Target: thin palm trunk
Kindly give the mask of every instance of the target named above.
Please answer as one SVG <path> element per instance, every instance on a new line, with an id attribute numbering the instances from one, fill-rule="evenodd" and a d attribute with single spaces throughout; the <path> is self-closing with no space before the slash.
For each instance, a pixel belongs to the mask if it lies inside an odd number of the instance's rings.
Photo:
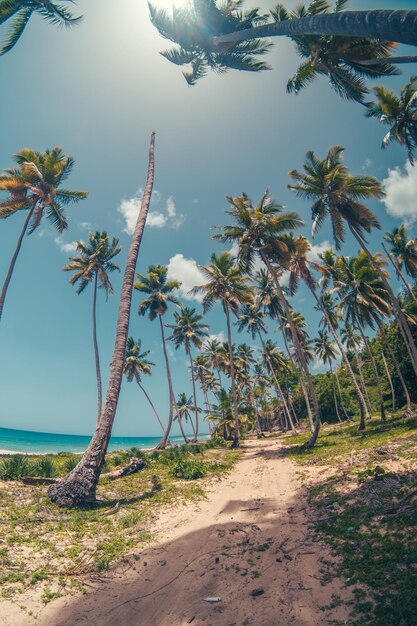
<path id="1" fill-rule="evenodd" d="M 228 48 L 221 45 L 254 39 L 281 36 L 302 36 L 311 35 L 355 37 L 367 37 L 384 41 L 394 41 L 400 43 L 417 45 L 417 10 L 371 10 L 369 11 L 343 11 L 327 14 L 308 16 L 298 19 L 291 19 L 267 24 L 213 38 L 213 50 L 217 47 L 222 51 Z"/>
<path id="2" fill-rule="evenodd" d="M 407 386 L 397 359 L 386 334 L 384 326 L 382 320 L 378 319 L 377 323 L 382 336 L 384 338 L 384 342 L 387 347 L 388 351 L 393 362 L 395 368 L 406 398 L 407 409 L 406 413 L 410 416 L 414 414 L 410 395 Z"/>
<path id="3" fill-rule="evenodd" d="M 224 301 L 224 309 L 226 317 L 227 324 L 228 344 L 230 364 L 231 383 L 232 391 L 233 410 L 234 422 L 234 437 L 232 447 L 237 449 L 240 445 L 240 437 L 241 437 L 239 424 L 237 392 L 236 389 L 235 372 L 233 356 L 230 321 L 230 314 L 228 304 Z"/>
<path id="4" fill-rule="evenodd" d="M 19 236 L 15 250 L 12 257 L 4 283 L 2 289 L 0 296 L 0 321 L 2 316 L 4 305 L 8 289 L 10 284 L 14 269 L 22 244 L 24 236 L 33 213 L 37 203 L 34 203 L 32 207 L 29 211 Z"/>
<path id="5" fill-rule="evenodd" d="M 311 376 L 309 371 L 307 362 L 292 318 L 290 309 L 281 286 L 277 275 L 273 267 L 265 253 L 261 252 L 261 257 L 273 279 L 277 292 L 278 297 L 282 307 L 285 312 L 290 328 L 293 342 L 299 362 L 305 373 L 310 393 L 312 399 L 315 416 L 313 433 L 306 445 L 307 449 L 313 447 L 316 443 L 321 425 L 321 421 L 320 410 L 317 396 Z"/>
<path id="6" fill-rule="evenodd" d="M 361 237 L 351 228 L 350 230 L 364 251 L 376 272 L 377 272 L 389 296 L 399 328 L 403 336 L 404 340 L 414 371 L 417 377 L 417 349 L 408 323 L 405 315 L 402 310 L 398 301 L 387 279 L 381 269 L 378 263 L 376 263 L 374 258 L 368 249 Z"/>
<path id="7" fill-rule="evenodd" d="M 139 387 L 144 394 L 150 405 L 160 425 L 164 434 L 165 434 L 165 427 L 150 397 L 143 386 L 142 385 L 138 380 L 137 383 Z"/>
<path id="8" fill-rule="evenodd" d="M 309 424 L 311 433 L 315 432 L 314 431 L 314 421 L 307 389 L 304 377 L 302 370 L 295 360 L 289 348 L 288 343 L 282 323 L 280 327 L 283 339 L 287 354 L 292 364 L 294 371 L 298 373 L 298 378 L 303 395 L 306 407 Z"/>
<path id="9" fill-rule="evenodd" d="M 380 407 L 380 412 L 382 422 L 386 421 L 384 402 L 380 376 L 378 370 L 377 366 L 372 350 L 365 334 L 360 324 L 358 324 L 359 331 L 367 351 L 369 355 L 374 373 L 375 379 L 377 386 L 378 395 Z"/>
<path id="10" fill-rule="evenodd" d="M 349 420 L 350 418 L 347 411 L 346 410 L 344 405 L 342 392 L 339 377 L 337 371 L 337 367 L 335 370 L 335 378 L 341 406 L 345 418 Z M 368 410 L 368 408 L 365 401 L 366 416 L 369 417 Z"/>
<path id="11" fill-rule="evenodd" d="M 337 399 L 336 387 L 335 382 L 335 377 L 333 373 L 332 363 L 330 361 L 330 372 L 332 380 L 333 391 L 335 408 L 337 417 L 340 424 L 342 420 L 340 416 L 338 404 Z"/>
<path id="12" fill-rule="evenodd" d="M 406 279 L 399 266 L 396 262 L 393 257 L 389 252 L 383 242 L 382 246 L 387 255 L 397 274 L 401 279 L 405 286 L 410 296 L 417 306 L 417 298 L 412 289 L 410 285 Z"/>
<path id="13" fill-rule="evenodd" d="M 102 407 L 102 384 L 101 375 L 99 354 L 97 336 L 96 310 L 97 296 L 98 272 L 95 272 L 93 295 L 92 319 L 93 323 L 92 327 L 93 329 L 93 342 L 94 348 L 95 362 L 97 385 L 97 393 L 98 397 L 97 402 L 97 416 L 96 423 L 98 424 L 101 415 Z"/>
<path id="14" fill-rule="evenodd" d="M 362 360 L 356 348 L 354 348 L 356 362 L 358 370 L 361 383 L 361 387 L 365 397 L 367 401 L 367 419 L 370 419 L 370 413 L 374 412 L 375 408 L 372 403 L 370 399 L 365 381 L 364 381 L 362 369 L 363 365 Z"/>
<path id="15" fill-rule="evenodd" d="M 284 412 L 285 416 L 289 423 L 291 429 L 294 433 L 295 429 L 294 424 L 292 420 L 290 411 L 280 384 L 276 375 L 276 373 L 270 358 L 265 348 L 265 344 L 262 336 L 260 332 L 257 332 L 262 345 L 264 353 L 268 362 L 269 368 L 274 381 L 277 395 L 277 399 L 282 400 L 284 408 Z"/>
<path id="16" fill-rule="evenodd" d="M 126 346 L 128 334 L 134 277 L 137 260 L 149 209 L 153 186 L 154 176 L 154 150 L 155 134 L 152 133 L 149 152 L 149 160 L 147 180 L 141 206 L 129 250 L 123 279 L 116 331 L 115 343 L 111 367 L 110 378 L 103 411 L 98 425 L 91 441 L 85 453 L 77 466 L 61 481 L 53 485 L 48 489 L 48 494 L 52 501 L 63 507 L 68 507 L 95 500 L 97 485 L 105 457 L 117 408 L 122 380 Z"/>
<path id="17" fill-rule="evenodd" d="M 189 345 L 187 350 L 190 362 L 190 367 L 192 379 L 193 393 L 195 412 L 195 441 L 198 441 L 198 432 L 199 428 L 198 417 L 198 413 L 197 400 L 195 380 L 194 373 L 193 363 L 190 346 Z"/>
<path id="18" fill-rule="evenodd" d="M 384 352 L 381 349 L 381 355 L 384 365 L 387 376 L 387 377 L 391 391 L 392 399 L 392 411 L 395 412 L 396 410 L 396 396 L 391 375 L 388 366 Z"/>

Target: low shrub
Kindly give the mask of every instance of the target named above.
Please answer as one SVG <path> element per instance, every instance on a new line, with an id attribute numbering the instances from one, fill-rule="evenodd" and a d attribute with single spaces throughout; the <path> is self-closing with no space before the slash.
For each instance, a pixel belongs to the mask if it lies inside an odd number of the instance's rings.
<path id="1" fill-rule="evenodd" d="M 79 458 L 77 457 L 70 457 L 65 461 L 64 466 L 66 473 L 69 473 L 75 468 L 79 461 Z"/>
<path id="2" fill-rule="evenodd" d="M 179 461 L 172 465 L 170 470 L 170 474 L 174 477 L 183 479 L 188 480 L 194 480 L 202 477 L 206 475 L 206 470 L 205 466 L 203 462 L 195 459 L 185 459 Z"/>
<path id="3" fill-rule="evenodd" d="M 21 455 L 15 455 L 8 458 L 3 459 L 0 464 L 0 478 L 4 480 L 18 480 L 25 476 L 29 476 L 32 472 L 32 466 L 27 456 Z"/>
<path id="4" fill-rule="evenodd" d="M 49 478 L 57 476 L 57 468 L 55 462 L 51 459 L 45 456 L 35 463 L 33 469 L 32 473 L 36 476 Z"/>

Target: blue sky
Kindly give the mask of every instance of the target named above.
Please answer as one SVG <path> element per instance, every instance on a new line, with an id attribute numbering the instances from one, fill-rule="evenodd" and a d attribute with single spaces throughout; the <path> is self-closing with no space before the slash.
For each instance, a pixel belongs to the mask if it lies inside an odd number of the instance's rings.
<path id="1" fill-rule="evenodd" d="M 298 96 L 285 94 L 285 83 L 295 70 L 298 61 L 290 41 L 278 40 L 268 59 L 274 69 L 257 75 L 234 72 L 223 76 L 209 76 L 194 88 L 189 88 L 178 69 L 157 53 L 169 46 L 149 23 L 146 3 L 138 0 L 118 0 L 116 12 L 114 0 L 79 0 L 77 7 L 85 16 L 81 25 L 71 31 L 57 30 L 34 17 L 18 46 L 0 61 L 0 126 L 1 130 L 0 169 L 12 165 L 11 154 L 25 146 L 41 150 L 58 144 L 77 161 L 67 186 L 90 191 L 89 199 L 68 209 L 70 227 L 60 240 L 47 223 L 25 240 L 9 293 L 0 329 L 0 426 L 58 432 L 89 434 L 94 429 L 96 393 L 91 334 L 91 290 L 78 296 L 68 283 L 69 276 L 62 271 L 75 240 L 87 238 L 89 228 L 105 230 L 119 238 L 124 248 L 118 259 L 122 267 L 129 242 L 126 216 L 132 214 L 146 176 L 148 144 L 151 131 L 156 130 L 156 193 L 137 268 L 143 274 L 150 263 L 170 264 L 171 272 L 189 284 L 197 274 L 192 261 L 207 263 L 211 253 L 222 248 L 210 239 L 212 225 L 225 223 L 225 196 L 246 192 L 256 200 L 268 186 L 273 196 L 305 218 L 307 235 L 311 225 L 309 207 L 287 190 L 289 169 L 300 168 L 308 148 L 322 155 L 332 143 L 346 147 L 346 161 L 354 173 L 365 172 L 389 181 L 390 216 L 384 203 L 372 204 L 386 230 L 405 220 L 412 223 L 417 216 L 417 203 L 412 202 L 417 190 L 417 172 L 411 168 L 405 169 L 405 154 L 397 145 L 384 152 L 378 149 L 385 129 L 364 117 L 360 106 L 339 100 L 323 78 Z M 164 417 L 167 411 L 168 396 L 157 324 L 136 316 L 139 298 L 134 294 L 130 333 L 143 340 L 157 366 L 145 385 Z M 113 433 L 120 435 L 157 435 L 159 429 L 136 385 L 124 383 Z M 112 353 L 120 283 L 120 276 L 114 276 L 115 295 L 106 302 L 100 297 L 98 319 L 103 376 L 106 381 Z M 21 215 L 0 222 L 0 276 L 3 280 L 22 222 Z M 183 354 L 179 350 L 172 356 L 175 390 L 191 392 Z M 317 320 L 310 297 L 302 288 L 294 302 L 307 318 L 314 336 Z M 206 318 L 214 335 L 225 328 L 222 313 L 219 307 Z M 351 8 L 392 8 L 392 0 L 351 2 Z M 405 65 L 402 76 L 384 82 L 399 90 L 413 71 Z M 316 246 L 331 239 L 327 225 L 317 234 Z M 343 253 L 352 254 L 357 248 L 348 239 Z M 415 8 L 415 1 L 402 0 L 401 8 Z M 262 9 L 272 8 L 272 3 L 261 1 Z M 370 240 L 377 250 L 379 234 Z M 170 7 L 170 1 L 160 0 L 158 4 Z"/>

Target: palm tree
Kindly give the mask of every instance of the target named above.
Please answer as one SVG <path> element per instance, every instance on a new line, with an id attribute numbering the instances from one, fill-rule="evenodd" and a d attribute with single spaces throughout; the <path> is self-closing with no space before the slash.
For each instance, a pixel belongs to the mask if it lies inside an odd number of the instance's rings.
<path id="1" fill-rule="evenodd" d="M 187 8 L 174 7 L 172 17 L 165 12 L 150 5 L 151 21 L 163 37 L 177 44 L 180 47 L 161 53 L 169 60 L 178 65 L 191 65 L 191 72 L 184 73 L 187 83 L 193 84 L 211 69 L 220 73 L 230 68 L 255 72 L 269 68 L 255 57 L 264 54 L 271 48 L 271 41 L 263 42 L 262 39 L 278 36 L 288 36 L 292 39 L 309 36 L 352 38 L 360 41 L 364 38 L 369 54 L 385 57 L 371 42 L 375 41 L 403 43 L 417 45 L 415 29 L 416 11 L 399 10 L 353 11 L 346 12 L 341 10 L 346 4 L 346 0 L 338 0 L 335 13 L 328 13 L 328 2 L 313 3 L 325 8 L 320 13 L 304 15 L 297 19 L 275 19 L 271 24 L 256 8 L 245 12 L 239 10 L 242 4 L 240 0 L 228 2 L 218 7 L 215 0 L 191 0 Z M 358 62 L 355 69 L 364 73 L 367 59 L 359 51 L 355 51 Z M 381 67 L 380 58 L 371 58 L 368 63 Z M 409 58 L 390 58 L 391 62 L 401 62 Z M 354 43 L 348 47 L 353 51 Z"/>
<path id="2" fill-rule="evenodd" d="M 139 387 L 144 394 L 150 405 L 162 429 L 163 433 L 165 433 L 165 428 L 159 415 L 151 399 L 142 384 L 142 375 L 152 375 L 152 368 L 155 364 L 148 360 L 147 358 L 150 353 L 150 349 L 142 352 L 142 347 L 140 338 L 136 343 L 132 337 L 129 337 L 127 342 L 125 360 L 123 368 L 123 373 L 126 375 L 128 382 L 136 381 Z"/>
<path id="3" fill-rule="evenodd" d="M 120 239 L 113 237 L 111 241 L 105 231 L 97 233 L 90 233 L 88 243 L 77 241 L 78 256 L 70 258 L 71 263 L 63 267 L 63 271 L 73 271 L 74 273 L 70 280 L 71 285 L 78 284 L 77 294 L 82 293 L 89 283 L 93 281 L 93 305 L 92 309 L 93 327 L 93 340 L 95 359 L 98 396 L 97 423 L 100 417 L 102 408 L 102 386 L 99 355 L 97 336 L 96 317 L 97 290 L 98 286 L 105 291 L 107 301 L 108 294 L 113 294 L 113 288 L 108 273 L 121 270 L 112 260 L 122 249 L 118 244 Z"/>
<path id="4" fill-rule="evenodd" d="M 387 232 L 385 236 L 386 241 L 390 244 L 390 253 L 383 242 L 382 245 L 383 248 L 396 271 L 397 278 L 401 278 L 410 296 L 417 305 L 417 299 L 415 294 L 403 273 L 403 268 L 416 282 L 417 278 L 417 238 L 408 240 L 406 227 L 403 223 L 400 227 L 396 227 L 392 233 Z"/>
<path id="5" fill-rule="evenodd" d="M 252 291 L 248 284 L 248 279 L 242 275 L 233 258 L 228 252 L 224 251 L 220 255 L 212 254 L 211 263 L 200 268 L 207 282 L 202 285 L 194 287 L 190 292 L 194 294 L 203 294 L 203 308 L 205 313 L 211 309 L 216 301 L 221 301 L 226 316 L 231 383 L 233 403 L 233 412 L 235 428 L 233 447 L 240 447 L 240 433 L 238 411 L 238 403 L 236 385 L 231 333 L 230 312 L 237 315 L 241 305 L 248 304 L 253 300 Z"/>
<path id="6" fill-rule="evenodd" d="M 168 280 L 168 270 L 167 266 L 157 265 L 150 265 L 148 268 L 148 275 L 135 274 L 139 280 L 134 282 L 134 289 L 147 296 L 140 304 L 138 312 L 142 317 L 148 313 L 149 320 L 153 321 L 158 318 L 161 332 L 162 344 L 166 368 L 166 372 L 169 391 L 169 415 L 167 428 L 159 447 L 164 448 L 167 443 L 172 424 L 174 407 L 176 408 L 176 401 L 173 389 L 172 379 L 168 355 L 166 347 L 166 343 L 164 327 L 162 320 L 163 315 L 167 312 L 169 303 L 179 306 L 179 302 L 177 298 L 174 294 L 181 284 L 179 280 Z"/>
<path id="7" fill-rule="evenodd" d="M 133 286 L 136 263 L 149 209 L 152 194 L 154 178 L 154 152 L 155 134 L 152 132 L 149 153 L 148 174 L 141 205 L 129 250 L 122 285 L 116 331 L 115 343 L 111 367 L 110 378 L 103 410 L 100 420 L 92 439 L 85 453 L 77 466 L 71 471 L 69 475 L 49 488 L 48 494 L 52 501 L 63 507 L 69 507 L 95 500 L 96 488 L 104 461 L 116 413 L 121 386 L 125 361 Z"/>
<path id="8" fill-rule="evenodd" d="M 382 124 L 390 126 L 390 129 L 382 141 L 382 148 L 386 148 L 393 141 L 405 146 L 410 163 L 413 164 L 417 145 L 417 75 L 413 75 L 408 83 L 402 88 L 399 97 L 392 91 L 382 86 L 378 86 L 373 89 L 376 96 L 376 102 L 368 103 L 367 107 L 366 116 L 378 119 Z"/>
<path id="9" fill-rule="evenodd" d="M 325 158 L 321 160 L 311 151 L 308 152 L 304 167 L 304 172 L 290 171 L 290 175 L 296 183 L 289 186 L 298 196 L 312 201 L 313 236 L 318 228 L 322 225 L 327 216 L 330 217 L 336 248 L 339 249 L 345 238 L 345 229 L 346 225 L 363 250 L 382 281 L 393 307 L 396 319 L 405 342 L 414 370 L 417 376 L 417 350 L 409 324 L 403 311 L 388 281 L 387 276 L 382 270 L 367 247 L 365 233 L 370 233 L 374 227 L 380 228 L 380 223 L 370 208 L 362 203 L 362 199 L 382 198 L 384 193 L 380 184 L 374 177 L 364 176 L 352 176 L 343 161 L 343 148 L 339 146 L 333 146 L 328 152 Z"/>
<path id="10" fill-rule="evenodd" d="M 7 168 L 0 176 L 0 191 L 8 192 L 8 197 L 0 203 L 0 218 L 6 218 L 21 211 L 28 212 L 16 245 L 0 295 L 0 320 L 2 315 L 6 295 L 25 234 L 32 234 L 40 224 L 44 216 L 60 234 L 69 227 L 63 207 L 73 202 L 77 202 L 87 197 L 88 193 L 84 191 L 72 191 L 62 188 L 61 185 L 72 171 L 74 164 L 73 158 L 65 156 L 61 148 L 55 148 L 41 152 L 30 149 L 23 149 L 14 155 L 17 164 L 17 168 Z"/>
<path id="11" fill-rule="evenodd" d="M 74 17 L 69 8 L 60 3 L 54 2 L 50 0 L 0 0 L 0 25 L 12 20 L 4 44 L 0 49 L 0 55 L 3 55 L 11 50 L 19 40 L 33 14 L 37 14 L 44 19 L 53 25 L 69 27 L 78 24 L 81 20 L 83 16 Z M 61 2 L 69 2 L 73 3 L 75 0 L 61 0 Z"/>
<path id="12" fill-rule="evenodd" d="M 195 378 L 199 383 L 203 393 L 206 410 L 210 410 L 211 405 L 208 398 L 208 391 L 213 389 L 213 378 L 216 383 L 217 381 L 210 370 L 210 363 L 208 358 L 204 354 L 200 353 L 195 357 L 194 363 L 193 370 Z"/>
<path id="13" fill-rule="evenodd" d="M 194 404 L 191 395 L 188 399 L 185 393 L 180 393 L 176 404 L 177 410 L 177 414 L 174 420 L 178 419 L 180 425 L 181 431 L 185 440 L 187 440 L 183 430 L 182 421 L 184 418 L 186 422 L 190 421 L 195 435 L 193 442 L 197 442 L 198 426 L 195 430 L 192 422 L 191 415 L 194 412 L 197 416 L 202 410 Z M 198 425 L 198 416 L 196 419 Z"/>
<path id="14" fill-rule="evenodd" d="M 373 78 L 400 73 L 387 61 L 395 43 L 371 39 L 365 37 L 321 36 L 310 35 L 306 36 L 296 35 L 290 38 L 294 41 L 298 53 L 304 60 L 293 77 L 287 82 L 287 91 L 297 93 L 321 75 L 327 76 L 331 86 L 341 97 L 363 103 L 364 97 L 368 92 L 364 82 L 364 77 Z M 330 14 L 333 10 L 331 3 L 324 0 L 313 2 L 309 6 L 298 5 L 293 11 L 289 11 L 280 4 L 270 12 L 276 23 L 308 17 Z M 336 0 L 335 7 L 335 14 L 343 11 L 347 5 L 347 0 Z M 374 59 L 375 63 L 369 64 L 369 59 Z"/>
<path id="15" fill-rule="evenodd" d="M 168 327 L 173 329 L 173 334 L 168 339 L 172 340 L 177 350 L 180 346 L 184 346 L 190 363 L 190 369 L 192 380 L 195 414 L 195 438 L 197 441 L 198 435 L 198 414 L 196 390 L 194 373 L 193 360 L 191 350 L 191 344 L 198 349 L 202 347 L 204 339 L 208 337 L 208 325 L 200 323 L 203 318 L 202 314 L 197 314 L 195 310 L 188 307 L 182 307 L 179 312 L 174 311 L 175 324 L 167 324 Z"/>
<path id="16" fill-rule="evenodd" d="M 315 415 L 315 422 L 314 431 L 308 444 L 309 448 L 314 445 L 320 428 L 320 410 L 316 392 L 310 374 L 307 361 L 292 317 L 290 308 L 279 280 L 279 274 L 288 267 L 289 257 L 288 237 L 287 233 L 303 224 L 298 214 L 291 212 L 283 212 L 283 207 L 273 200 L 267 190 L 258 205 L 254 206 L 250 198 L 245 193 L 237 197 L 228 197 L 229 209 L 225 212 L 233 218 L 233 224 L 226 226 L 222 226 L 220 232 L 213 237 L 225 242 L 230 242 L 239 245 L 237 261 L 245 272 L 249 272 L 253 270 L 256 259 L 260 258 L 266 267 L 274 283 L 279 302 L 289 324 L 293 342 L 299 363 L 305 374 L 312 399 Z"/>
<path id="17" fill-rule="evenodd" d="M 314 346 L 315 352 L 320 361 L 325 365 L 329 364 L 331 378 L 332 378 L 334 401 L 336 413 L 339 422 L 342 422 L 339 411 L 335 383 L 332 366 L 333 361 L 336 361 L 338 357 L 338 352 L 335 343 L 331 341 L 327 330 L 318 330 L 318 336 L 314 342 Z"/>
<path id="18" fill-rule="evenodd" d="M 344 361 L 353 385 L 360 409 L 360 421 L 359 430 L 364 430 L 365 426 L 366 410 L 366 406 L 364 398 L 342 343 L 333 325 L 328 311 L 316 293 L 316 286 L 314 278 L 308 266 L 307 256 L 311 248 L 307 239 L 300 235 L 294 242 L 292 246 L 292 253 L 290 263 L 290 290 L 293 295 L 296 291 L 299 280 L 302 279 L 312 294 L 316 302 L 317 306 L 321 311 L 326 321 L 326 324 L 332 334 L 341 355 Z"/>

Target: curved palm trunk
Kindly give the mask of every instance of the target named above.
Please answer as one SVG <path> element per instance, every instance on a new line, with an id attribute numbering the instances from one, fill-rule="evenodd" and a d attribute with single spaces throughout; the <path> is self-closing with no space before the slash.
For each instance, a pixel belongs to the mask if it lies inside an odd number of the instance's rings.
<path id="1" fill-rule="evenodd" d="M 396 272 L 398 277 L 400 277 L 406 288 L 410 296 L 417 306 L 417 298 L 412 289 L 410 285 L 403 274 L 399 266 L 396 262 L 383 243 L 382 242 L 382 246 L 388 257 Z"/>
<path id="2" fill-rule="evenodd" d="M 225 301 L 224 303 L 224 309 L 226 317 L 227 325 L 228 342 L 230 365 L 231 382 L 232 392 L 233 407 L 234 427 L 234 437 L 232 445 L 233 448 L 238 448 L 240 445 L 240 438 L 241 438 L 238 414 L 238 404 L 236 386 L 232 344 L 231 334 L 230 319 L 230 313 L 228 305 Z"/>
<path id="3" fill-rule="evenodd" d="M 161 419 L 153 403 L 145 389 L 140 382 L 136 381 L 139 387 L 144 394 L 150 405 L 160 425 L 164 434 L 165 434 L 165 428 Z"/>
<path id="4" fill-rule="evenodd" d="M 379 266 L 375 261 L 373 256 L 368 249 L 361 237 L 351 228 L 350 229 L 352 233 L 364 251 L 383 284 L 390 298 L 398 325 L 403 336 L 404 340 L 414 371 L 417 377 L 417 349 L 408 323 L 405 315 L 402 310 L 398 301 L 387 279 Z"/>
<path id="5" fill-rule="evenodd" d="M 37 203 L 35 203 L 29 211 L 19 236 L 16 247 L 11 260 L 8 270 L 0 295 L 0 321 L 1 319 L 5 300 L 14 269 L 21 247 L 23 240 L 25 234 L 32 215 Z"/>
<path id="6" fill-rule="evenodd" d="M 341 407 L 345 418 L 349 420 L 350 418 L 347 411 L 346 410 L 344 405 L 341 387 L 337 371 L 337 367 L 336 366 L 335 373 L 335 378 L 338 392 L 340 400 Z M 368 408 L 365 401 L 366 417 L 369 417 L 368 410 Z M 365 400 L 365 395 L 364 398 Z"/>
<path id="7" fill-rule="evenodd" d="M 96 373 L 97 385 L 98 403 L 97 410 L 97 416 L 96 423 L 98 424 L 101 415 L 102 407 L 102 384 L 100 366 L 99 354 L 97 336 L 96 311 L 97 293 L 98 273 L 96 272 L 95 274 L 93 296 L 93 308 L 92 312 L 93 326 L 93 340 L 95 360 Z"/>
<path id="8" fill-rule="evenodd" d="M 395 392 L 391 375 L 388 366 L 385 355 L 383 351 L 381 351 L 381 355 L 384 365 L 388 380 L 391 391 L 392 399 L 392 411 L 395 412 L 396 410 L 396 396 Z"/>
<path id="9" fill-rule="evenodd" d="M 95 500 L 96 488 L 105 457 L 117 408 L 123 374 L 123 367 L 129 326 L 131 302 L 136 264 L 148 213 L 152 193 L 154 177 L 154 150 L 155 134 L 152 133 L 150 145 L 147 181 L 137 221 L 130 246 L 123 279 L 116 331 L 116 335 L 109 382 L 103 412 L 92 439 L 85 453 L 77 466 L 61 481 L 53 485 L 48 489 L 48 494 L 52 501 L 63 507 L 68 507 Z"/>
<path id="10" fill-rule="evenodd" d="M 367 419 L 370 419 L 370 413 L 374 412 L 375 408 L 372 403 L 370 399 L 364 379 L 362 370 L 363 364 L 362 360 L 356 348 L 354 349 L 355 357 L 361 383 L 361 388 L 365 398 L 367 402 Z"/>
<path id="11" fill-rule="evenodd" d="M 366 404 L 362 393 L 342 343 L 332 324 L 329 314 L 318 297 L 313 286 L 306 281 L 306 283 L 315 299 L 318 306 L 322 312 L 328 326 L 335 340 L 344 361 L 352 382 L 358 402 L 360 410 L 360 419 L 359 430 L 361 431 L 365 429 Z"/>
<path id="12" fill-rule="evenodd" d="M 198 417 L 198 413 L 197 400 L 195 380 L 193 364 L 190 345 L 187 350 L 190 362 L 191 373 L 192 379 L 193 394 L 195 411 L 195 442 L 199 441 L 198 440 L 198 432 L 199 428 Z"/>
<path id="13" fill-rule="evenodd" d="M 382 422 L 386 421 L 386 418 L 381 381 L 376 362 L 368 340 L 360 324 L 357 324 L 363 341 L 370 358 L 377 386 L 378 395 L 380 407 L 380 412 Z"/>
<path id="14" fill-rule="evenodd" d="M 381 319 L 380 321 L 379 317 L 377 322 L 381 333 L 384 339 L 384 341 L 394 365 L 403 390 L 407 405 L 407 409 L 406 413 L 410 416 L 414 414 L 410 396 L 407 386 L 397 359 L 386 334 L 384 326 Z"/>
<path id="15" fill-rule="evenodd" d="M 333 393 L 334 397 L 334 401 L 336 413 L 339 423 L 343 422 L 340 416 L 338 404 L 337 399 L 336 387 L 335 382 L 335 377 L 333 373 L 332 363 L 330 361 L 330 372 L 332 379 Z"/>
<path id="16" fill-rule="evenodd" d="M 306 445 L 307 449 L 313 447 L 316 443 L 321 425 L 321 421 L 320 410 L 317 396 L 311 376 L 309 371 L 307 362 L 292 318 L 290 309 L 278 279 L 278 277 L 271 263 L 265 254 L 261 251 L 261 257 L 273 279 L 281 305 L 286 315 L 290 328 L 294 346 L 295 347 L 298 359 L 305 373 L 312 400 L 315 415 L 313 432 L 310 439 Z"/>
<path id="17" fill-rule="evenodd" d="M 295 372 L 298 372 L 300 386 L 301 388 L 306 406 L 307 414 L 311 433 L 315 432 L 314 431 L 314 421 L 307 389 L 302 371 L 299 366 L 295 361 L 290 351 L 285 333 L 285 330 L 281 324 L 281 330 L 287 354 L 291 362 Z"/>
<path id="18" fill-rule="evenodd" d="M 284 408 L 284 414 L 289 424 L 292 431 L 295 432 L 295 428 L 292 419 L 290 411 L 280 384 L 276 375 L 276 373 L 270 358 L 265 348 L 265 344 L 262 336 L 260 332 L 257 332 L 262 345 L 265 356 L 266 356 L 271 374 L 274 380 L 277 397 L 278 399 L 282 400 Z"/>
<path id="19" fill-rule="evenodd" d="M 353 37 L 365 37 L 414 45 L 417 45 L 417 10 L 372 10 L 368 11 L 344 11 L 276 22 L 212 38 L 214 51 L 218 46 L 220 51 L 227 49 L 220 44 L 232 43 L 260 38 L 268 38 L 278 36 L 288 36 L 323 35 Z"/>

